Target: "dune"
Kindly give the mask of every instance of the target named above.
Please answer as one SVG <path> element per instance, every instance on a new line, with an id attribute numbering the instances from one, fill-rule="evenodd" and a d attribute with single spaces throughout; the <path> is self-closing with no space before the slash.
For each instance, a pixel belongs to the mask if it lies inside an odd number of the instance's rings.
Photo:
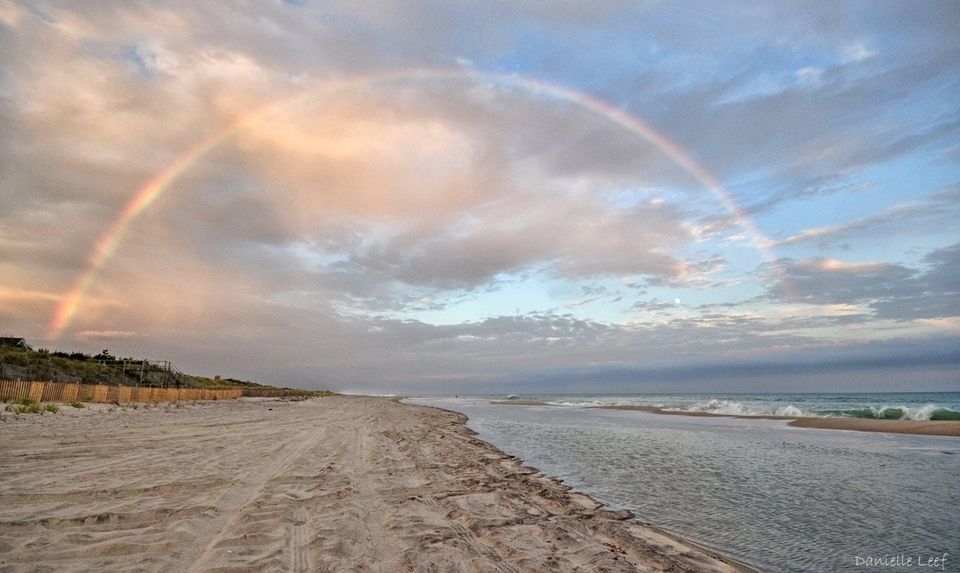
<path id="1" fill-rule="evenodd" d="M 340 396 L 299 401 L 244 399 L 165 408 L 113 411 L 63 408 L 59 414 L 2 417 L 0 431 L 0 570 L 273 571 L 738 571 L 746 568 L 706 549 L 629 519 L 629 512 L 607 511 L 591 498 L 575 492 L 476 438 L 456 413 L 378 398 Z"/>

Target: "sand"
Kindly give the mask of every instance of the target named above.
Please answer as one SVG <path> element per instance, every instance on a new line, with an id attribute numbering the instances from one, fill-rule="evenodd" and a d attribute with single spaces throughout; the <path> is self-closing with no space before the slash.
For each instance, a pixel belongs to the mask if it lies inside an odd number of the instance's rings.
<path id="1" fill-rule="evenodd" d="M 708 551 L 626 518 L 546 477 L 472 436 L 460 414 L 376 398 L 335 397 L 300 401 L 249 399 L 204 403 L 187 407 L 113 411 L 63 408 L 59 414 L 6 416 L 0 422 L 0 571 L 579 571 L 735 571 L 743 568 Z"/>
<path id="2" fill-rule="evenodd" d="M 851 418 L 795 418 L 788 424 L 797 427 L 826 429 L 851 430 L 873 432 L 950 436 L 960 436 L 960 421 L 932 421 L 910 420 L 879 420 Z"/>

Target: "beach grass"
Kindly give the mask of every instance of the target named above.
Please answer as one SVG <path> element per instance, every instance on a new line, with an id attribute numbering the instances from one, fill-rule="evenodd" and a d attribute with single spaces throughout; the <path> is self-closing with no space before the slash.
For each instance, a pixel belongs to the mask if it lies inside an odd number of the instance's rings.
<path id="1" fill-rule="evenodd" d="M 8 405 L 6 410 L 15 414 L 41 414 L 45 411 L 45 407 L 41 406 L 41 404 L 34 400 L 27 398 L 25 398 Z"/>

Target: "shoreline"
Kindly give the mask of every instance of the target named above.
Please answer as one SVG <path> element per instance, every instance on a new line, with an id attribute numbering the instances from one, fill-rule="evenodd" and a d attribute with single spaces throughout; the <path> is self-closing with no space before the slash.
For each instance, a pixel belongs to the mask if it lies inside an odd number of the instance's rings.
<path id="1" fill-rule="evenodd" d="M 154 570 L 202 571 L 211 569 L 411 571 L 604 569 L 609 571 L 672 570 L 732 572 L 753 570 L 701 545 L 630 519 L 630 512 L 605 510 L 601 504 L 475 437 L 464 415 L 434 407 L 405 404 L 386 398 L 336 396 L 310 400 L 252 399 L 213 402 L 177 409 L 148 409 L 6 418 L 0 447 L 0 568 L 16 572 L 49 567 L 64 571 L 113 570 L 142 566 Z"/>
<path id="2" fill-rule="evenodd" d="M 702 543 L 697 542 L 685 537 L 681 534 L 664 530 L 640 519 L 631 511 L 626 509 L 616 510 L 604 510 L 605 504 L 598 501 L 589 495 L 578 491 L 564 483 L 560 480 L 543 473 L 538 468 L 528 465 L 520 458 L 504 452 L 491 443 L 477 439 L 485 447 L 515 461 L 517 465 L 518 472 L 525 475 L 532 475 L 550 482 L 557 488 L 569 492 L 571 496 L 576 496 L 584 499 L 595 505 L 598 510 L 610 514 L 615 520 L 622 521 L 632 520 L 632 522 L 655 534 L 663 536 L 682 546 L 690 547 L 702 552 L 711 558 L 731 566 L 740 573 L 759 573 L 758 570 Z M 454 410 L 450 410 L 436 406 L 406 404 L 401 401 L 407 397 L 397 398 L 398 403 L 410 406 L 434 409 L 454 415 L 459 419 L 458 423 L 469 435 L 474 436 L 479 435 L 468 426 L 469 416 Z M 534 401 L 518 400 L 508 402 L 509 404 L 524 405 L 548 405 Z"/>
<path id="3" fill-rule="evenodd" d="M 900 420 L 836 417 L 807 417 L 764 415 L 741 415 L 704 412 L 691 412 L 671 410 L 656 406 L 636 405 L 609 405 L 605 406 L 584 406 L 590 408 L 614 410 L 637 411 L 661 415 L 731 418 L 750 420 L 760 419 L 786 421 L 788 426 L 801 428 L 872 432 L 919 435 L 956 437 L 960 436 L 960 421 L 946 420 Z M 488 402 L 495 405 L 540 406 L 554 406 L 541 401 L 531 400 L 499 400 Z"/>

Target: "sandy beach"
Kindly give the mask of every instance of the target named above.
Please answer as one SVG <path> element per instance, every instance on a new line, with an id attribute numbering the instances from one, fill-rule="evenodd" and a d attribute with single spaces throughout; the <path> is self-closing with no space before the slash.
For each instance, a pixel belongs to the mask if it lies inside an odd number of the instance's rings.
<path id="1" fill-rule="evenodd" d="M 743 569 L 723 557 L 605 510 L 589 497 L 574 492 L 475 438 L 460 415 L 438 409 L 401 404 L 382 398 L 337 397 L 299 401 L 244 399 L 145 410 L 63 409 L 57 414 L 4 417 L 0 429 L 0 571 L 482 571 L 734 571 Z"/>

